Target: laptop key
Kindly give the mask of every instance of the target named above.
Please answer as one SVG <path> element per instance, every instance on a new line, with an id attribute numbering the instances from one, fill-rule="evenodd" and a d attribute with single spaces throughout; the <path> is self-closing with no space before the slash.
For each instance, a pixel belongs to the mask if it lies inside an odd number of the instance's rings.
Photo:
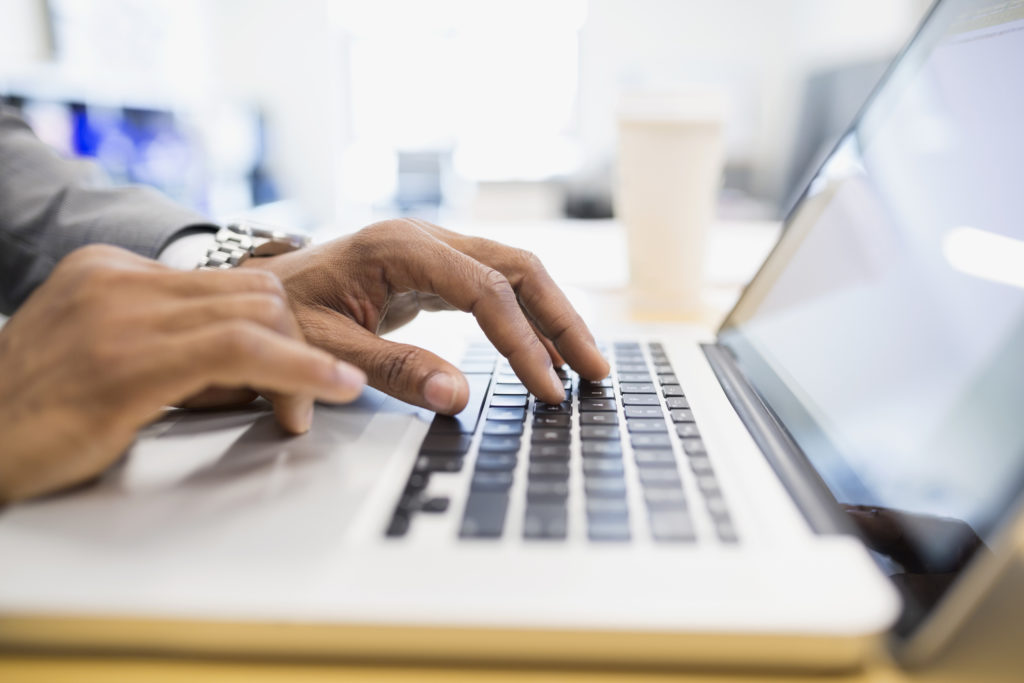
<path id="1" fill-rule="evenodd" d="M 523 423 L 512 421 L 501 421 L 487 420 L 482 433 L 486 436 L 521 436 L 524 429 Z"/>
<path id="2" fill-rule="evenodd" d="M 725 543 L 732 544 L 738 542 L 738 537 L 731 520 L 725 519 L 714 522 L 715 530 L 719 540 Z"/>
<path id="3" fill-rule="evenodd" d="M 386 536 L 391 537 L 400 537 L 406 534 L 410 525 L 410 517 L 408 513 L 404 511 L 397 511 L 392 517 L 386 531 Z"/>
<path id="4" fill-rule="evenodd" d="M 674 452 L 670 449 L 639 449 L 634 451 L 634 458 L 638 467 L 653 467 L 658 468 L 671 467 L 675 467 L 676 461 Z"/>
<path id="5" fill-rule="evenodd" d="M 687 409 L 690 407 L 688 401 L 685 397 L 679 396 L 681 397 L 670 397 L 666 398 L 666 404 L 669 409 Z"/>
<path id="6" fill-rule="evenodd" d="M 588 458 L 583 461 L 583 469 L 584 473 L 587 477 L 622 476 L 624 471 L 623 461 L 620 459 L 606 459 Z"/>
<path id="7" fill-rule="evenodd" d="M 523 526 L 523 534 L 525 539 L 564 539 L 567 534 L 567 511 L 564 504 L 531 504 L 526 507 Z"/>
<path id="8" fill-rule="evenodd" d="M 648 368 L 645 362 L 620 362 L 616 364 L 616 370 L 619 375 L 626 374 L 645 374 L 648 372 Z"/>
<path id="9" fill-rule="evenodd" d="M 515 469 L 518 459 L 514 453 L 492 453 L 482 452 L 478 457 L 475 464 L 476 471 L 499 471 L 510 472 Z"/>
<path id="10" fill-rule="evenodd" d="M 585 412 L 580 414 L 580 423 L 582 426 L 611 425 L 618 425 L 618 417 L 616 413 L 612 412 Z"/>
<path id="11" fill-rule="evenodd" d="M 466 507 L 460 530 L 460 536 L 464 538 L 497 538 L 501 536 L 508 504 L 508 493 L 499 491 L 472 491 L 467 500 Z"/>
<path id="12" fill-rule="evenodd" d="M 489 404 L 492 407 L 519 407 L 526 408 L 528 401 L 528 396 L 522 395 L 513 396 L 511 395 L 493 395 Z"/>
<path id="13" fill-rule="evenodd" d="M 472 439 L 471 435 L 457 434 L 428 434 L 421 445 L 421 452 L 432 454 L 465 454 L 469 449 Z"/>
<path id="14" fill-rule="evenodd" d="M 660 384 L 665 385 L 678 385 L 679 383 L 678 379 L 676 375 L 671 373 L 664 374 L 658 374 L 658 380 Z"/>
<path id="15" fill-rule="evenodd" d="M 534 409 L 535 415 L 549 415 L 553 414 L 560 415 L 572 415 L 572 407 L 569 402 L 565 402 L 558 404 L 549 404 L 538 401 L 535 405 Z"/>
<path id="16" fill-rule="evenodd" d="M 698 487 L 705 497 L 720 495 L 720 489 L 716 478 L 712 475 L 705 475 L 696 476 Z"/>
<path id="17" fill-rule="evenodd" d="M 489 375 L 493 372 L 495 364 L 493 360 L 480 360 L 472 359 L 459 364 L 458 369 L 464 374 L 484 374 Z"/>
<path id="18" fill-rule="evenodd" d="M 676 432 L 681 439 L 685 439 L 699 437 L 700 435 L 699 431 L 695 424 L 691 422 L 676 423 Z"/>
<path id="19" fill-rule="evenodd" d="M 513 480 L 513 476 L 511 472 L 498 472 L 478 471 L 473 474 L 471 482 L 471 491 L 507 491 L 512 486 Z"/>
<path id="20" fill-rule="evenodd" d="M 675 423 L 692 422 L 694 421 L 692 411 L 688 409 L 675 409 L 670 411 L 671 418 Z"/>
<path id="21" fill-rule="evenodd" d="M 667 433 L 667 427 L 664 419 L 627 419 L 627 428 L 630 433 Z"/>
<path id="22" fill-rule="evenodd" d="M 592 477 L 585 479 L 584 484 L 585 492 L 588 497 L 613 498 L 621 498 L 625 496 L 626 488 L 625 482 L 623 478 L 608 477 Z"/>
<path id="23" fill-rule="evenodd" d="M 662 392 L 663 396 L 668 397 L 683 397 L 684 395 L 682 388 L 678 385 L 673 385 L 667 384 L 662 386 Z"/>
<path id="24" fill-rule="evenodd" d="M 442 513 L 447 511 L 450 505 L 450 499 L 445 496 L 436 496 L 438 497 L 429 498 L 422 501 L 419 508 L 420 511 L 428 513 Z"/>
<path id="25" fill-rule="evenodd" d="M 623 404 L 626 406 L 660 406 L 660 402 L 657 395 L 649 394 L 625 394 L 622 398 Z"/>
<path id="26" fill-rule="evenodd" d="M 651 468 L 642 468 L 638 470 L 641 482 L 645 487 L 658 488 L 677 488 L 681 487 L 681 481 L 677 470 L 665 468 L 661 469 Z"/>
<path id="27" fill-rule="evenodd" d="M 675 508 L 687 508 L 687 501 L 684 490 L 680 487 L 666 487 L 662 488 L 654 487 L 644 488 L 644 497 L 648 508 L 652 509 Z"/>
<path id="28" fill-rule="evenodd" d="M 586 440 L 612 440 L 617 441 L 620 437 L 619 429 L 615 426 L 583 425 L 580 430 L 581 439 Z"/>
<path id="29" fill-rule="evenodd" d="M 579 395 L 581 399 L 611 399 L 615 397 L 615 392 L 613 388 L 607 387 L 603 387 L 585 388 L 581 386 L 579 390 Z"/>
<path id="30" fill-rule="evenodd" d="M 649 521 L 652 535 L 656 541 L 670 541 L 691 542 L 697 540 L 692 520 L 685 510 L 650 510 Z"/>
<path id="31" fill-rule="evenodd" d="M 568 444 L 571 436 L 569 429 L 550 429 L 546 428 L 540 429 L 535 428 L 532 435 L 532 443 L 561 443 Z"/>
<path id="32" fill-rule="evenodd" d="M 619 390 L 623 395 L 628 394 L 656 394 L 656 388 L 654 384 L 649 382 L 622 382 L 619 386 Z"/>
<path id="33" fill-rule="evenodd" d="M 579 383 L 580 390 L 594 388 L 609 388 L 613 387 L 613 380 L 611 377 L 607 377 L 600 380 L 585 380 L 581 379 Z"/>
<path id="34" fill-rule="evenodd" d="M 701 438 L 687 438 L 682 440 L 683 451 L 689 456 L 706 455 L 707 451 Z"/>
<path id="35" fill-rule="evenodd" d="M 465 459 L 458 457 L 435 455 L 421 455 L 416 459 L 415 470 L 422 473 L 439 472 L 457 472 L 461 470 Z"/>
<path id="36" fill-rule="evenodd" d="M 624 518 L 628 517 L 628 506 L 627 501 L 623 498 L 588 498 L 586 502 L 586 511 L 588 517 L 609 517 Z"/>
<path id="37" fill-rule="evenodd" d="M 631 537 L 628 519 L 592 518 L 588 518 L 588 536 L 591 541 L 628 541 Z"/>
<path id="38" fill-rule="evenodd" d="M 535 415 L 533 422 L 534 428 L 545 428 L 549 427 L 562 428 L 569 428 L 571 425 L 571 416 L 567 415 L 558 415 L 560 414 L 550 415 L 543 414 L 541 415 Z"/>
<path id="39" fill-rule="evenodd" d="M 512 384 L 508 383 L 495 383 L 494 396 L 527 396 L 529 393 L 525 386 L 520 383 L 516 383 Z"/>
<path id="40" fill-rule="evenodd" d="M 569 465 L 564 462 L 543 462 L 531 461 L 528 472 L 531 480 L 538 479 L 546 479 L 567 480 L 569 476 Z"/>
<path id="41" fill-rule="evenodd" d="M 426 488 L 429 483 L 429 472 L 415 472 L 411 473 L 406 485 L 406 492 L 412 492 L 421 491 Z"/>
<path id="42" fill-rule="evenodd" d="M 519 451 L 521 439 L 517 436 L 484 436 L 480 441 L 479 451 L 502 452 L 515 452 Z"/>
<path id="43" fill-rule="evenodd" d="M 651 381 L 650 375 L 645 370 L 644 372 L 620 373 L 618 375 L 618 379 L 620 386 L 624 383 L 650 383 Z"/>
<path id="44" fill-rule="evenodd" d="M 580 399 L 580 412 L 615 412 L 617 409 L 617 403 L 612 399 Z"/>
<path id="45" fill-rule="evenodd" d="M 530 460 L 533 462 L 545 462 L 556 461 L 561 462 L 568 461 L 570 457 L 570 448 L 568 444 L 534 443 L 530 449 Z"/>
<path id="46" fill-rule="evenodd" d="M 527 499 L 529 502 L 540 501 L 563 501 L 568 498 L 569 491 L 567 482 L 563 481 L 543 479 L 533 479 L 529 481 L 527 488 Z"/>
<path id="47" fill-rule="evenodd" d="M 523 421 L 527 412 L 522 408 L 491 408 L 487 412 L 486 419 L 491 420 Z"/>
<path id="48" fill-rule="evenodd" d="M 664 363 L 655 362 L 654 367 L 654 372 L 659 375 L 671 375 L 675 372 L 670 364 Z"/>
<path id="49" fill-rule="evenodd" d="M 694 473 L 698 475 L 712 475 L 714 472 L 710 460 L 705 456 L 692 456 L 688 458 L 690 466 Z"/>
<path id="50" fill-rule="evenodd" d="M 620 441 L 592 441 L 588 440 L 581 443 L 582 454 L 584 458 L 620 458 L 622 454 L 622 446 Z"/>
<path id="51" fill-rule="evenodd" d="M 635 432 L 630 434 L 630 440 L 633 447 L 638 449 L 645 448 L 671 448 L 671 441 L 668 433 L 637 433 Z"/>
<path id="52" fill-rule="evenodd" d="M 728 508 L 724 499 L 719 493 L 715 495 L 705 495 L 705 505 L 710 515 L 714 519 L 729 518 L 729 513 Z"/>
<path id="53" fill-rule="evenodd" d="M 663 418 L 663 413 L 660 405 L 650 406 L 639 406 L 633 405 L 624 407 L 624 412 L 627 419 L 634 418 Z"/>

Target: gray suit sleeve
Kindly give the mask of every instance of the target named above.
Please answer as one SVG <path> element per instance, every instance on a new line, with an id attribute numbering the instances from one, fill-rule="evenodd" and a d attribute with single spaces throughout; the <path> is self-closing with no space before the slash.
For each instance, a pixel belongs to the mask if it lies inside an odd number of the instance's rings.
<path id="1" fill-rule="evenodd" d="M 11 314 L 47 276 L 59 260 L 77 247 L 92 243 L 114 244 L 153 259 L 178 231 L 211 224 L 207 218 L 177 204 L 153 189 L 140 187 L 110 187 L 94 164 L 79 160 L 64 160 L 38 139 L 13 111 L 0 106 L 0 313 Z"/>

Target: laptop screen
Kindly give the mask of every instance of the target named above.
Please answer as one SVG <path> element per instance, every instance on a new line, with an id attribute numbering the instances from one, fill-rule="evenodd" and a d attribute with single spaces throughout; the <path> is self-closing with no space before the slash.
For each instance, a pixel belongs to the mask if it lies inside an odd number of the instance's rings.
<path id="1" fill-rule="evenodd" d="M 1024 1 L 955 0 L 940 3 L 818 173 L 789 218 L 782 238 L 721 329 L 718 342 L 730 349 L 743 372 L 813 465 L 838 502 L 865 533 L 867 542 L 904 596 L 905 610 L 896 632 L 908 636 L 936 604 L 974 553 L 983 551 L 1024 484 L 1024 76 Z"/>

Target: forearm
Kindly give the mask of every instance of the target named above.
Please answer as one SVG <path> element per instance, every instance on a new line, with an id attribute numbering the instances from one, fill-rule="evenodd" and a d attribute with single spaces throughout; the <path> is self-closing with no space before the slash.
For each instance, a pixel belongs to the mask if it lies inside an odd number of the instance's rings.
<path id="1" fill-rule="evenodd" d="M 97 168 L 87 162 L 63 160 L 36 137 L 16 115 L 0 107 L 0 312 L 9 314 L 45 279 L 58 261 L 76 248 L 91 243 L 115 244 L 153 259 L 174 235 L 185 228 L 209 223 L 203 216 L 179 205 L 150 188 L 105 186 Z"/>

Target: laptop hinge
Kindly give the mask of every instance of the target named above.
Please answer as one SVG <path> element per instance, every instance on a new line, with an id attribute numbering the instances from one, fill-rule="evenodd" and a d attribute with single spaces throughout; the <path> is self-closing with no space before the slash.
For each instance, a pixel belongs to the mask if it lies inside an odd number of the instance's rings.
<path id="1" fill-rule="evenodd" d="M 850 525 L 829 490 L 803 453 L 745 378 L 727 349 L 719 344 L 701 344 L 702 349 L 728 398 L 742 421 L 813 530 L 819 534 L 852 533 Z"/>

